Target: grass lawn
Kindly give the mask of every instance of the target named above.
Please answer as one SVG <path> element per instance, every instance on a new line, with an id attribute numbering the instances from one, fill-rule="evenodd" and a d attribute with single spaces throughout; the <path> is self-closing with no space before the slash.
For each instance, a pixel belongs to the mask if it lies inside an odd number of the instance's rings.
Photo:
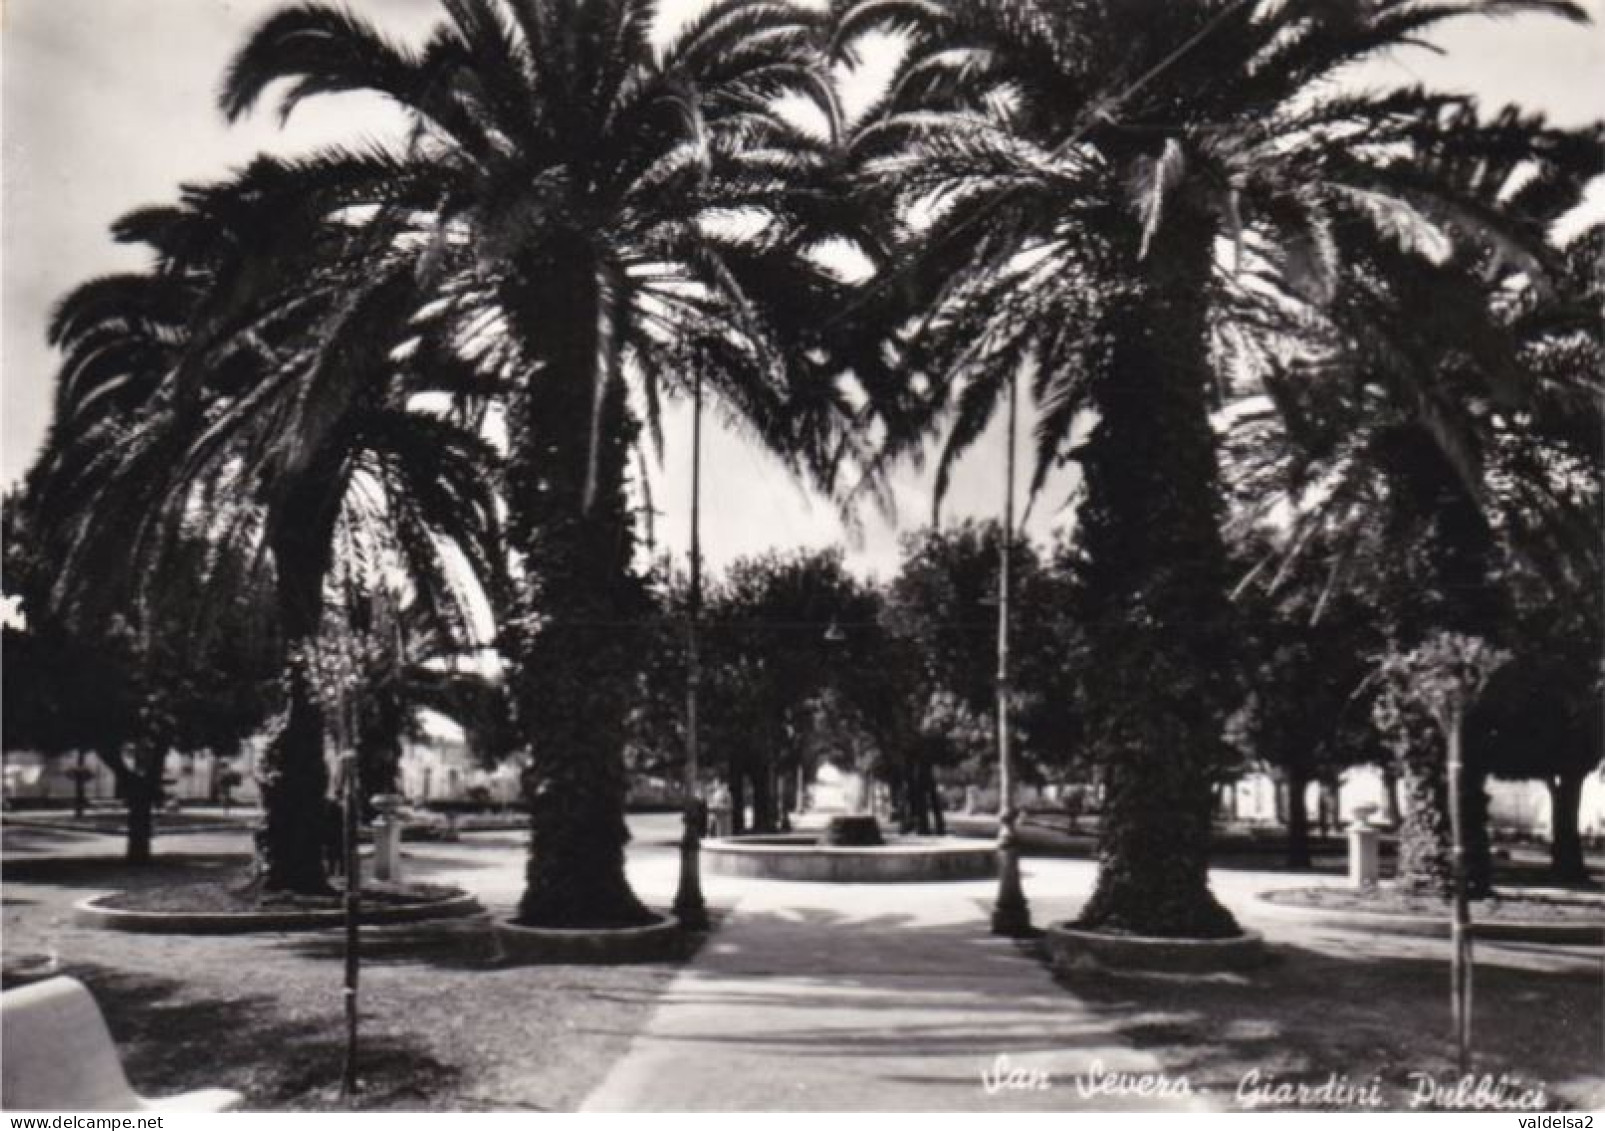
<path id="1" fill-rule="evenodd" d="M 240 856 L 169 856 L 150 868 L 136 869 L 105 859 L 7 862 L 4 878 L 4 946 L 8 959 L 32 952 L 58 954 L 62 972 L 84 980 L 100 1002 L 135 1088 L 151 1095 L 207 1086 L 227 1086 L 244 1092 L 249 1110 L 337 1110 L 343 1050 L 342 937 L 338 931 L 218 937 L 139 935 L 72 925 L 70 905 L 96 891 L 214 880 L 237 872 Z M 504 968 L 498 965 L 488 924 L 481 920 L 366 929 L 361 991 L 363 1110 L 571 1110 L 591 1091 L 637 1030 L 674 970 L 673 966 Z"/>

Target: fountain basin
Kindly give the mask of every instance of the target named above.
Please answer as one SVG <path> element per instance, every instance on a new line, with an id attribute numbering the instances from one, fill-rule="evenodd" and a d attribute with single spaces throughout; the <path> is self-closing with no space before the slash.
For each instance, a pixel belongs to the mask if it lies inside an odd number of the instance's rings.
<path id="1" fill-rule="evenodd" d="M 814 833 L 710 838 L 702 844 L 704 870 L 719 875 L 798 882 L 847 883 L 894 883 L 947 882 L 986 879 L 997 875 L 997 850 L 994 844 L 946 837 L 894 837 L 882 846 L 837 846 L 818 843 Z"/>

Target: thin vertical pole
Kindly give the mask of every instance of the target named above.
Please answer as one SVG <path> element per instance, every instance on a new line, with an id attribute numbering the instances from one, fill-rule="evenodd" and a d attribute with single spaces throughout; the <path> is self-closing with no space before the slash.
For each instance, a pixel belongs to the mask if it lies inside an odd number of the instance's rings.
<path id="1" fill-rule="evenodd" d="M 1014 536 L 1014 491 L 1017 418 L 1017 377 L 1011 374 L 1008 388 L 1006 474 L 1003 524 L 1000 534 L 998 596 L 997 669 L 997 740 L 999 763 L 999 888 L 992 916 L 992 933 L 1018 937 L 1031 933 L 1030 915 L 1020 879 L 1011 742 L 1010 596 L 1011 592 L 1012 543 Z"/>
<path id="2" fill-rule="evenodd" d="M 702 598 L 702 563 L 700 539 L 700 484 L 702 397 L 702 375 L 699 368 L 694 378 L 693 390 L 691 519 L 688 604 L 686 622 L 687 644 L 685 804 L 681 847 L 681 871 L 673 909 L 682 925 L 691 930 L 702 930 L 708 927 L 707 910 L 700 882 L 700 846 L 707 819 L 706 806 L 699 794 L 700 778 L 699 766 L 700 754 L 698 704 L 701 675 L 699 627 Z"/>
<path id="3" fill-rule="evenodd" d="M 1006 472 L 1004 516 L 999 550 L 997 658 L 997 739 L 1000 767 L 1000 809 L 1002 814 L 1013 814 L 1014 804 L 1012 754 L 1010 730 L 1010 611 L 1012 556 L 1012 543 L 1014 535 L 1014 491 L 1016 424 L 1016 382 L 1011 376 L 1008 390 Z"/>
<path id="4" fill-rule="evenodd" d="M 358 761 L 355 753 L 348 750 L 340 758 L 344 769 L 344 849 L 346 880 L 344 907 L 345 911 L 345 970 L 344 999 L 346 1030 L 345 1060 L 342 1081 L 342 1096 L 349 1096 L 357 1090 L 358 1028 L 358 994 L 360 967 L 360 916 L 361 864 L 359 852 L 358 823 L 360 792 Z"/>
<path id="5" fill-rule="evenodd" d="M 1470 1071 L 1472 992 L 1472 946 L 1465 860 L 1465 836 L 1462 788 L 1463 774 L 1462 749 L 1462 711 L 1452 707 L 1447 729 L 1449 794 L 1452 838 L 1453 885 L 1454 889 L 1452 928 L 1451 1001 L 1456 1047 L 1458 1071 L 1463 1075 Z"/>
<path id="6" fill-rule="evenodd" d="M 700 737 L 699 733 L 698 704 L 700 677 L 700 643 L 699 634 L 702 597 L 702 557 L 700 541 L 700 481 L 702 402 L 702 376 L 699 369 L 694 381 L 692 439 L 692 482 L 687 631 L 688 652 L 686 769 L 688 794 L 695 798 L 699 784 Z"/>

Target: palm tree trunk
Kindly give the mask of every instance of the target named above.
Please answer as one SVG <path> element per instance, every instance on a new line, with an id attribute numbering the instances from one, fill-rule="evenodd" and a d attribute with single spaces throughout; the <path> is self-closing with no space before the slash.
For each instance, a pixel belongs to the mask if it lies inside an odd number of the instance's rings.
<path id="1" fill-rule="evenodd" d="M 634 431 L 621 382 L 606 359 L 612 354 L 594 251 L 581 240 L 552 261 L 526 265 L 507 304 L 531 319 L 519 328 L 521 341 L 538 345 L 542 366 L 528 377 L 510 412 L 513 433 L 508 472 L 509 533 L 512 546 L 522 554 L 527 582 L 508 632 L 516 707 L 531 747 L 531 856 L 517 921 L 532 926 L 623 927 L 652 921 L 625 878 L 626 723 L 640 648 L 637 634 L 646 610 L 644 589 L 633 568 L 634 530 L 625 486 Z"/>
<path id="2" fill-rule="evenodd" d="M 278 613 L 286 651 L 282 679 L 285 698 L 284 711 L 256 766 L 263 816 L 255 835 L 258 877 L 264 890 L 320 894 L 330 891 L 322 848 L 324 805 L 329 780 L 324 748 L 324 714 L 317 691 L 314 655 L 322 614 L 322 587 L 332 556 L 334 514 L 330 513 L 329 492 L 318 476 L 308 474 L 288 495 L 284 507 L 287 518 L 274 524 L 273 546 Z"/>
<path id="3" fill-rule="evenodd" d="M 1219 530 L 1218 468 L 1206 394 L 1209 383 L 1205 294 L 1211 264 L 1212 232 L 1201 219 L 1183 214 L 1169 221 L 1125 293 L 1114 298 L 1108 325 L 1109 357 L 1092 392 L 1099 417 L 1082 452 L 1085 497 L 1078 516 L 1092 658 L 1088 665 L 1090 733 L 1102 757 L 1106 786 L 1097 886 L 1082 915 L 1083 926 L 1159 936 L 1223 937 L 1240 933 L 1231 915 L 1209 891 L 1207 872 L 1215 770 L 1224 763 L 1220 734 L 1230 690 L 1225 673 L 1230 632 L 1225 587 L 1225 557 Z"/>

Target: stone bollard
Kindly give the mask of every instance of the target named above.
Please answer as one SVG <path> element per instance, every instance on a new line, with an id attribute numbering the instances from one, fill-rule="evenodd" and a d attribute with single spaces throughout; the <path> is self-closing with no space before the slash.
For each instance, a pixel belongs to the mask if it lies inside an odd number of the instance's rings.
<path id="1" fill-rule="evenodd" d="M 374 878 L 379 882 L 402 883 L 401 849 L 403 821 L 399 814 L 403 799 L 395 795 L 380 795 L 373 798 L 372 803 L 381 815 L 374 821 Z"/>
<path id="2" fill-rule="evenodd" d="M 1365 824 L 1356 823 L 1348 829 L 1349 847 L 1349 880 L 1352 887 L 1361 889 L 1375 887 L 1380 877 L 1380 830 Z"/>

